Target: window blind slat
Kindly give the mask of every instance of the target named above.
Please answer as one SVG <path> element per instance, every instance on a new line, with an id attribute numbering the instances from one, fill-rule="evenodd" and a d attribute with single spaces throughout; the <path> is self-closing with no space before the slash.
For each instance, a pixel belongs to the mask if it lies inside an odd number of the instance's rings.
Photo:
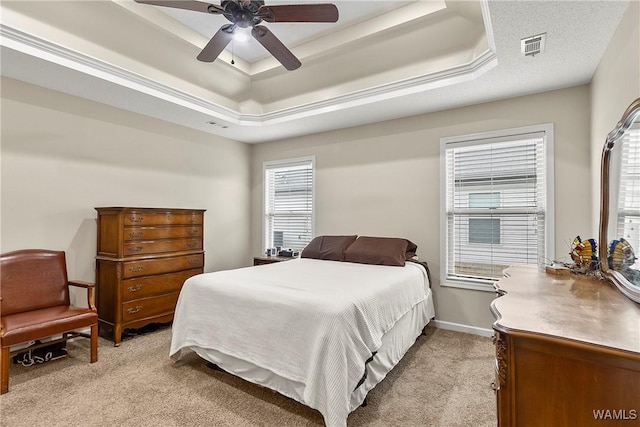
<path id="1" fill-rule="evenodd" d="M 279 246 L 296 250 L 302 250 L 312 238 L 313 190 L 313 161 L 309 160 L 265 166 L 265 208 L 264 212 L 265 220 L 265 248 Z"/>
<path id="2" fill-rule="evenodd" d="M 618 190 L 617 231 L 617 236 L 611 236 L 617 238 L 621 237 L 628 241 L 633 248 L 640 248 L 640 125 L 635 125 L 625 134 L 624 138 L 621 142 L 621 151 L 620 184 Z M 633 268 L 640 270 L 640 259 L 636 259 Z"/>
<path id="3" fill-rule="evenodd" d="M 448 279 L 486 282 L 501 277 L 503 269 L 514 263 L 536 264 L 544 259 L 545 241 L 545 167 L 544 134 L 531 138 L 502 138 L 499 142 L 447 144 L 445 151 L 446 202 L 445 211 L 447 219 L 446 275 Z"/>

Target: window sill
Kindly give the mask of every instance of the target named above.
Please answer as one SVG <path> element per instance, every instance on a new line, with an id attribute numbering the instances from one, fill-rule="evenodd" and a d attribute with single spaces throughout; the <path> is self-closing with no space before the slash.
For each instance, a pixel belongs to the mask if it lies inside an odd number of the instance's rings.
<path id="1" fill-rule="evenodd" d="M 442 280 L 440 284 L 441 287 L 450 287 L 463 289 L 474 290 L 496 293 L 493 284 L 485 283 L 481 283 L 461 282 Z"/>

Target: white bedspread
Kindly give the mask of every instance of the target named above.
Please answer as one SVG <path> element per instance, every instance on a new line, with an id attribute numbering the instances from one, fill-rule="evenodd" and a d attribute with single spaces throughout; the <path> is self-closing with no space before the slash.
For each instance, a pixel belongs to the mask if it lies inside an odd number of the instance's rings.
<path id="1" fill-rule="evenodd" d="M 329 427 L 346 427 L 350 395 L 365 372 L 365 363 L 380 346 L 383 334 L 414 306 L 426 299 L 429 291 L 426 273 L 421 266 L 409 262 L 405 267 L 389 267 L 310 259 L 297 259 L 279 263 L 204 274 L 192 277 L 185 282 L 178 301 L 174 318 L 170 355 L 177 359 L 181 349 L 196 347 L 211 349 L 247 361 L 287 379 L 304 384 L 303 403 L 320 411 Z"/>

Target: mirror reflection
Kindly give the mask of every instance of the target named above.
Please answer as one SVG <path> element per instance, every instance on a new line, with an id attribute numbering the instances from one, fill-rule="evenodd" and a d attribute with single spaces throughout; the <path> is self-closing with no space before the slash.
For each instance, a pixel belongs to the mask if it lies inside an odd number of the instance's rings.
<path id="1" fill-rule="evenodd" d="M 626 295 L 637 302 L 640 302 L 640 261 L 635 254 L 640 246 L 640 98 L 629 106 L 616 128 L 609 135 L 603 152 L 602 171 L 602 199 L 600 249 L 600 257 L 602 270 Z"/>

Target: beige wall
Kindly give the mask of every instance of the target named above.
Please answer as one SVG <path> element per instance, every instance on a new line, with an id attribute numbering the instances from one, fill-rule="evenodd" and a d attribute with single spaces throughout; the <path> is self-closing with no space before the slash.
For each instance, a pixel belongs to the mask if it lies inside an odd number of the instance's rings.
<path id="1" fill-rule="evenodd" d="M 627 107 L 632 101 L 640 96 L 640 1 L 631 1 L 596 71 L 591 83 L 591 148 L 592 156 L 591 161 L 593 173 L 592 190 L 594 195 L 599 195 L 600 189 L 600 178 L 599 174 L 602 149 L 607 135 L 613 129 Z M 592 228 L 597 234 L 600 204 L 599 196 L 594 196 L 592 207 L 594 221 Z"/>
<path id="2" fill-rule="evenodd" d="M 124 205 L 207 208 L 205 233 L 206 271 L 249 265 L 251 255 L 261 253 L 262 161 L 316 155 L 316 234 L 352 233 L 387 236 L 404 236 L 417 242 L 420 256 L 431 264 L 438 320 L 489 329 L 492 321 L 488 308 L 494 294 L 439 286 L 440 265 L 439 194 L 439 138 L 550 122 L 555 124 L 555 158 L 556 258 L 566 259 L 571 239 L 577 234 L 591 237 L 597 234 L 600 150 L 605 137 L 632 99 L 640 96 L 640 38 L 638 34 L 640 3 L 632 1 L 590 85 L 489 103 L 284 141 L 250 146 L 8 79 L 2 79 L 1 144 L 0 250 L 4 252 L 30 246 L 67 250 L 70 277 L 93 281 L 95 246 L 95 206 Z"/>
<path id="3" fill-rule="evenodd" d="M 24 248 L 46 248 L 66 251 L 70 278 L 93 281 L 96 244 L 96 213 L 93 208 L 99 206 L 131 206 L 205 208 L 205 270 L 209 271 L 246 265 L 249 261 L 249 147 L 245 144 L 232 141 L 9 79 L 2 79 L 1 178 L 1 252 Z"/>
<path id="4" fill-rule="evenodd" d="M 254 254 L 261 253 L 262 235 L 262 167 L 264 161 L 316 155 L 316 235 L 347 233 L 365 235 L 408 237 L 417 244 L 419 257 L 429 262 L 434 283 L 437 318 L 443 321 L 489 329 L 492 321 L 488 306 L 495 295 L 491 292 L 475 291 L 439 286 L 440 264 L 440 158 L 439 145 L 441 137 L 496 130 L 552 122 L 555 126 L 555 158 L 556 258 L 568 259 L 569 244 L 575 235 L 588 233 L 591 222 L 590 210 L 589 95 L 588 85 L 573 88 L 484 104 L 277 142 L 252 146 L 251 167 L 251 249 Z"/>

